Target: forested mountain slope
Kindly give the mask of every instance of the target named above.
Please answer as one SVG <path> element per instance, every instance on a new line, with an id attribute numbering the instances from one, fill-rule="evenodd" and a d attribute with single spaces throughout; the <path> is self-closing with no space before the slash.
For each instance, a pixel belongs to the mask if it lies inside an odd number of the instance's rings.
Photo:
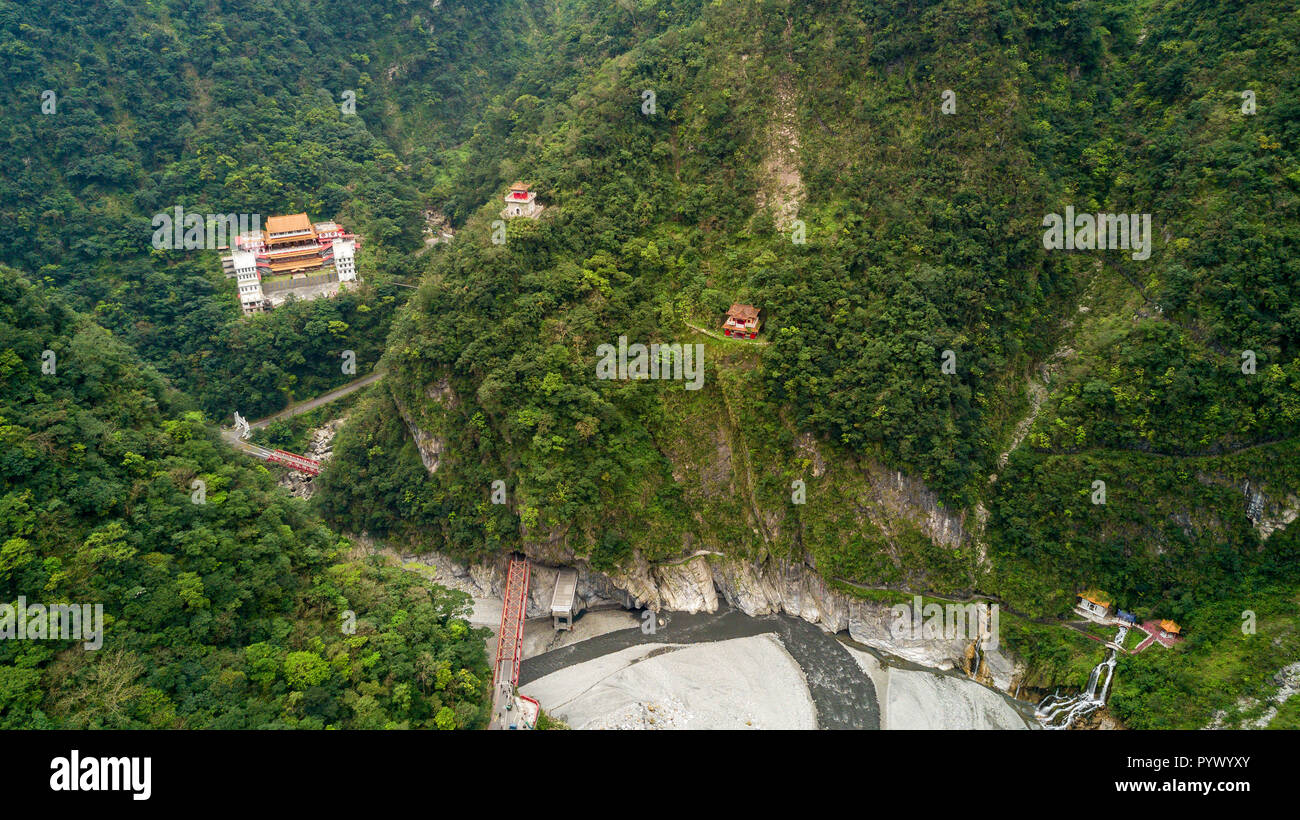
<path id="1" fill-rule="evenodd" d="M 482 632 L 467 625 L 468 596 L 419 583 L 407 572 L 353 556 L 350 545 L 321 525 L 300 500 L 287 497 L 264 466 L 252 466 L 218 440 L 196 413 L 178 412 L 176 392 L 105 330 L 8 269 L 0 268 L 0 588 L 0 601 L 103 606 L 102 646 L 86 652 L 80 640 L 0 640 L 0 726 L 7 728 L 165 728 L 476 727 L 486 722 L 487 671 Z"/>
<path id="2" fill-rule="evenodd" d="M 1023 616 L 1049 620 L 1067 612 L 1078 589 L 1098 586 L 1138 615 L 1177 618 L 1189 628 L 1185 651 L 1141 656 L 1115 689 L 1115 710 L 1133 725 L 1198 725 L 1294 652 L 1300 503 L 1297 220 L 1300 16 L 1287 2 L 1078 1 L 670 0 L 362 3 L 349 12 L 321 2 L 0 3 L 0 131 L 9 161 L 0 168 L 0 261 L 19 269 L 52 305 L 55 291 L 179 387 L 159 425 L 197 407 L 211 422 L 237 409 L 254 416 L 351 378 L 337 367 L 343 349 L 391 375 L 350 417 L 316 501 L 338 531 L 372 534 L 400 547 L 490 559 L 509 549 L 609 572 L 706 553 L 768 569 L 794 565 L 864 587 L 993 597 Z M 306 211 L 345 222 L 365 236 L 360 292 L 243 321 L 213 254 L 151 251 L 149 216 L 178 205 L 204 213 Z M 596 378 L 598 347 L 618 342 L 703 344 L 704 383 Z M 1049 250 L 1044 218 L 1067 212 L 1150 216 L 1149 252 Z M 761 307 L 765 331 L 753 344 L 708 337 L 733 302 Z M 506 185 L 528 180 L 546 208 L 540 219 L 497 224 Z M 1071 663 L 1048 640 L 1016 646 L 1046 685 L 1070 680 Z M 422 210 L 441 211 L 458 229 L 452 244 L 422 249 Z M 1270 640 L 1242 643 L 1242 611 L 1257 612 Z M 85 510 L 78 544 L 118 512 Z M 45 89 L 56 91 L 58 113 L 40 114 Z"/>
<path id="3" fill-rule="evenodd" d="M 1080 587 L 1101 586 L 1138 614 L 1184 619 L 1205 648 L 1232 637 L 1242 607 L 1293 609 L 1297 568 L 1295 439 L 1300 371 L 1296 358 L 1296 12 L 1283 3 L 1254 3 L 1243 13 L 1204 3 L 795 3 L 716 3 L 597 65 L 566 98 L 517 98 L 508 115 L 489 116 L 470 143 L 488 181 L 461 180 L 483 196 L 452 250 L 429 263 L 424 286 L 396 321 L 384 361 L 396 377 L 344 435 L 323 504 L 339 524 L 469 556 L 509 548 L 606 569 L 707 551 L 768 562 L 810 562 L 824 575 L 864 584 L 956 594 L 989 593 L 1031 617 L 1066 613 Z M 704 343 L 706 385 L 596 379 L 597 346 L 624 336 L 638 342 Z M 1061 251 L 1044 247 L 1044 217 L 1070 209 L 1082 213 L 1150 214 L 1150 250 Z M 538 221 L 511 221 L 504 246 L 491 242 L 502 189 L 517 176 L 534 181 L 548 210 Z M 714 341 L 687 326 L 715 327 L 733 301 L 763 308 L 767 346 Z M 489 503 L 495 480 L 510 487 L 507 506 Z M 943 112 L 944 91 L 955 91 L 955 113 Z M 944 350 L 954 353 L 956 374 L 943 372 Z M 1204 690 L 1195 714 L 1209 717 Z M 1243 112 L 1245 89 L 1258 106 Z"/>
<path id="4" fill-rule="evenodd" d="M 103 653 L 82 655 L 63 646 L 7 642 L 0 719 L 10 726 L 472 726 L 481 723 L 483 644 L 462 622 L 461 599 L 394 571 L 352 562 L 346 545 L 274 485 L 268 473 L 224 453 L 205 425 L 239 410 L 254 417 L 351 378 L 339 368 L 340 352 L 350 349 L 364 371 L 377 363 L 394 312 L 409 292 L 393 285 L 417 274 L 425 207 L 458 217 L 491 155 L 466 151 L 465 141 L 486 138 L 480 121 L 509 111 L 514 100 L 497 96 L 545 49 L 549 57 L 528 88 L 540 100 L 640 35 L 690 12 L 698 3 L 635 22 L 607 4 L 400 2 L 348 7 L 318 2 L 0 3 L 0 129 L 6 160 L 0 167 L 0 253 L 7 304 L 4 340 L 4 594 L 104 601 L 110 624 Z M 361 291 L 240 319 L 233 284 L 221 277 L 215 251 L 155 251 L 153 216 L 179 207 L 200 214 L 308 212 L 315 219 L 335 218 L 364 236 Z M 350 606 L 360 619 L 356 634 L 341 634 L 338 616 Z M 46 348 L 60 360 L 58 376 L 40 373 Z M 192 481 L 207 482 L 206 504 L 191 504 Z"/>
<path id="5" fill-rule="evenodd" d="M 9 228 L 0 239 L 0 261 L 54 283 L 192 395 L 209 416 L 226 417 L 237 408 L 254 417 L 346 380 L 338 365 L 341 350 L 352 349 L 365 369 L 377 361 L 394 307 L 409 293 L 388 283 L 414 274 L 413 255 L 421 247 L 422 207 L 444 204 L 435 184 L 461 162 L 453 150 L 472 134 L 474 114 L 508 77 L 534 25 L 530 3 L 375 4 L 372 14 L 320 2 L 240 2 L 219 4 L 174 0 L 144 5 L 112 0 L 105 3 L 0 3 L 0 141 L 9 160 L 0 169 L 0 217 Z M 287 307 L 255 322 L 241 322 L 233 283 L 222 278 L 215 251 L 153 250 L 151 218 L 178 207 L 198 214 L 275 214 L 305 211 L 315 219 L 336 219 L 365 238 L 360 271 L 370 286 L 350 298 Z"/>

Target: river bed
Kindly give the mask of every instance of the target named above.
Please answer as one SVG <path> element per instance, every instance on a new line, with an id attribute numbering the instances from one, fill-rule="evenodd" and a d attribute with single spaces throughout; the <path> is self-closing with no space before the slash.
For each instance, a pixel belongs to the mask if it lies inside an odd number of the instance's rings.
<path id="1" fill-rule="evenodd" d="M 714 614 L 662 613 L 639 626 L 611 631 L 523 659 L 518 688 L 573 728 L 806 729 L 1020 729 L 1033 727 L 1032 707 L 956 673 L 926 668 L 829 633 L 801 619 L 783 615 L 751 617 L 725 606 Z"/>

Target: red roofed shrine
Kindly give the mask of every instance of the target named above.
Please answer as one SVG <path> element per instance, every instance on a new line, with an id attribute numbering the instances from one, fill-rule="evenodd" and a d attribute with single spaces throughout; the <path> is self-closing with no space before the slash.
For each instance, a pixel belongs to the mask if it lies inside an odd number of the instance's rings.
<path id="1" fill-rule="evenodd" d="M 722 326 L 724 334 L 729 337 L 745 339 L 755 339 L 761 329 L 760 310 L 751 305 L 737 304 L 732 305 Z"/>

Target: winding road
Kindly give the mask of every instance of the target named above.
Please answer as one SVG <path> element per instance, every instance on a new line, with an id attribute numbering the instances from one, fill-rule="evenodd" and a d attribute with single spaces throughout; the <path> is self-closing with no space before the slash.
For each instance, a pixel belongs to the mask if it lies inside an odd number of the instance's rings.
<path id="1" fill-rule="evenodd" d="M 387 371 L 377 371 L 313 398 L 292 404 L 274 414 L 249 423 L 249 429 L 261 429 L 278 420 L 289 418 L 308 412 L 360 389 L 374 383 L 385 376 Z M 231 428 L 221 428 L 221 436 L 230 446 L 260 458 L 266 457 L 258 450 L 265 450 L 240 439 L 238 430 Z"/>

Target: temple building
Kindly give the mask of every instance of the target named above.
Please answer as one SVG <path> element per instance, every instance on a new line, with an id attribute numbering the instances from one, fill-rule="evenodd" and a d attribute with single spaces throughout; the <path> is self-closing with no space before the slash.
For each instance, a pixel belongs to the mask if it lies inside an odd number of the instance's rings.
<path id="1" fill-rule="evenodd" d="M 536 218 L 543 208 L 536 203 L 536 192 L 529 190 L 528 186 L 522 182 L 516 182 L 511 186 L 509 191 L 504 197 L 505 207 L 501 213 L 503 218 Z"/>
<path id="2" fill-rule="evenodd" d="M 725 336 L 746 339 L 755 339 L 761 329 L 760 310 L 751 305 L 733 304 L 728 311 L 722 326 Z"/>
<path id="3" fill-rule="evenodd" d="M 1111 611 L 1111 602 L 1108 595 L 1097 590 L 1088 590 L 1079 594 L 1075 609 L 1077 613 L 1092 620 L 1105 622 L 1109 620 Z"/>
<path id="4" fill-rule="evenodd" d="M 240 302 L 245 315 L 262 312 L 282 304 L 291 295 L 306 299 L 335 295 L 345 283 L 357 281 L 355 255 L 361 240 L 332 221 L 312 223 L 305 213 L 268 217 L 263 231 L 242 234 L 234 240 L 231 253 L 221 259 L 226 277 L 237 279 Z"/>

